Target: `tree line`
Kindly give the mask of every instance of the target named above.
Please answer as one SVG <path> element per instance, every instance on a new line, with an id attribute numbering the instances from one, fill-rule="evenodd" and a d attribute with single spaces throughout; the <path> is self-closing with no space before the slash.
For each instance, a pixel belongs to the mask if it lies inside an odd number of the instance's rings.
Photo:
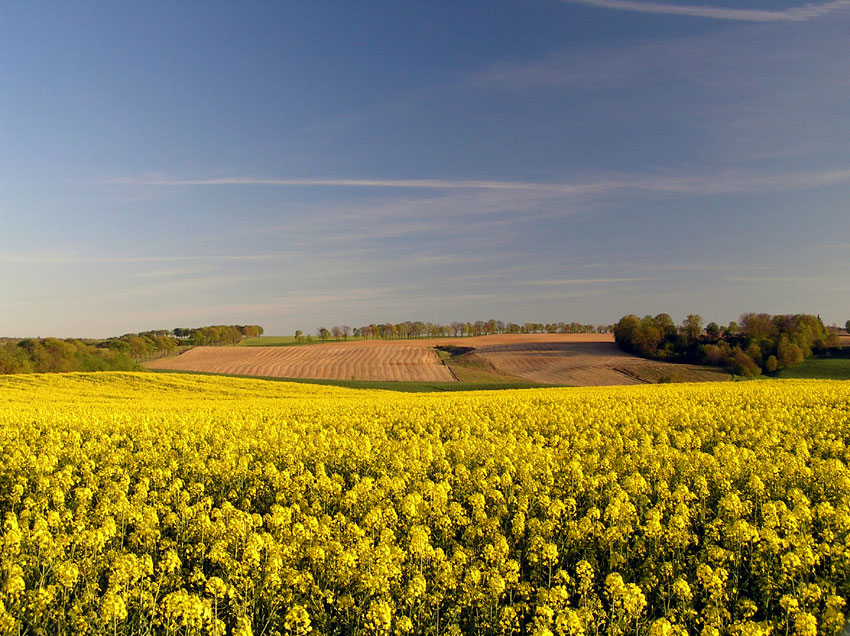
<path id="1" fill-rule="evenodd" d="M 139 362 L 172 354 L 182 345 L 230 345 L 238 343 L 242 338 L 262 335 L 263 327 L 256 325 L 219 325 L 194 328 L 177 328 L 170 330 L 156 330 L 125 334 L 121 336 L 99 340 L 46 338 L 0 339 L 0 374 L 24 373 L 139 370 Z"/>
<path id="2" fill-rule="evenodd" d="M 521 324 L 492 319 L 487 321 L 480 320 L 473 322 L 454 322 L 446 324 L 418 321 L 406 321 L 399 323 L 374 323 L 353 328 L 347 325 L 335 326 L 330 329 L 324 326 L 317 328 L 316 335 L 320 340 L 377 339 L 399 339 L 451 337 L 467 337 L 496 334 L 547 333 L 608 333 L 612 329 L 612 325 L 581 324 L 577 322 L 539 323 L 526 322 Z M 299 330 L 294 333 L 297 342 L 313 341 L 312 335 L 305 335 L 303 331 Z"/>
<path id="3" fill-rule="evenodd" d="M 136 370 L 138 367 L 135 361 L 127 354 L 111 348 L 100 347 L 91 342 L 77 339 L 40 338 L 27 338 L 25 339 L 4 339 L 0 345 L 0 374 L 87 371 L 125 370 Z"/>
<path id="4" fill-rule="evenodd" d="M 231 345 L 239 342 L 244 338 L 261 336 L 264 332 L 263 327 L 258 325 L 216 325 L 196 328 L 174 328 L 171 333 L 176 338 L 188 341 L 192 344 L 199 346 Z"/>
<path id="5" fill-rule="evenodd" d="M 819 317 L 805 314 L 773 315 L 762 313 L 747 313 L 724 327 L 712 321 L 704 326 L 702 317 L 696 314 L 688 315 L 681 325 L 676 325 L 667 313 L 638 318 L 632 314 L 622 317 L 614 328 L 615 339 L 620 348 L 628 352 L 653 359 L 724 367 L 744 377 L 754 377 L 766 372 L 770 373 L 798 364 L 811 355 L 839 345 L 837 334 L 829 332 Z"/>

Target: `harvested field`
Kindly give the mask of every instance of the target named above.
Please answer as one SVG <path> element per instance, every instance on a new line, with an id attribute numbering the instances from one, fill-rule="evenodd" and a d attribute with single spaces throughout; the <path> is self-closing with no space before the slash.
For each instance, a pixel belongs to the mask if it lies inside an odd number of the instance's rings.
<path id="1" fill-rule="evenodd" d="M 623 352 L 612 342 L 519 342 L 487 345 L 476 349 L 476 354 L 490 361 L 498 371 L 541 383 L 580 386 L 624 385 L 663 381 L 713 381 L 729 379 L 729 374 L 704 367 L 664 363 L 645 359 Z"/>
<path id="2" fill-rule="evenodd" d="M 342 380 L 448 382 L 456 381 L 449 369 L 443 365 L 434 348 L 395 343 L 379 347 L 351 346 L 359 343 L 328 344 L 319 346 L 270 347 L 198 347 L 176 357 L 153 361 L 144 365 L 150 368 L 220 373 L 237 375 Z"/>
<path id="3" fill-rule="evenodd" d="M 426 382 L 505 383 L 528 382 L 576 386 L 623 385 L 645 383 L 720 380 L 729 379 L 729 374 L 711 368 L 658 362 L 627 354 L 617 347 L 611 334 L 503 334 L 477 337 L 404 340 L 370 340 L 281 347 L 198 347 L 176 357 L 156 360 L 145 364 L 148 368 L 255 376 L 313 379 L 408 382 Z M 453 345 L 471 352 L 442 362 L 434 347 Z"/>

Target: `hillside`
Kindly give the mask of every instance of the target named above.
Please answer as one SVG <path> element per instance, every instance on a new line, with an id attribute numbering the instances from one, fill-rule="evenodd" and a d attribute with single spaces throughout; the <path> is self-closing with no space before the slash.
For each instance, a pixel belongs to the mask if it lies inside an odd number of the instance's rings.
<path id="1" fill-rule="evenodd" d="M 199 347 L 175 357 L 152 361 L 146 364 L 146 368 L 267 377 L 337 380 L 346 381 L 450 382 L 501 384 L 529 383 L 580 386 L 641 384 L 663 381 L 700 381 L 729 379 L 730 374 L 708 368 L 651 361 L 620 351 L 609 334 L 504 334 L 466 338 L 391 340 L 351 340 L 314 345 L 263 347 Z"/>

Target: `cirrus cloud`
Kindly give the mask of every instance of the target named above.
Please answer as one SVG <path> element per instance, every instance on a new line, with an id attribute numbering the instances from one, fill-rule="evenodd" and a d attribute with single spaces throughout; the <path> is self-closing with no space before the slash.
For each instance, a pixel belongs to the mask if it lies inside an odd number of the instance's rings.
<path id="1" fill-rule="evenodd" d="M 850 8 L 850 0 L 836 0 L 820 4 L 811 3 L 782 10 L 760 10 L 738 9 L 700 5 L 682 5 L 653 2 L 641 2 L 634 0 L 563 0 L 569 3 L 587 5 L 607 9 L 663 15 L 678 15 L 723 20 L 753 22 L 804 22 L 838 10 Z"/>

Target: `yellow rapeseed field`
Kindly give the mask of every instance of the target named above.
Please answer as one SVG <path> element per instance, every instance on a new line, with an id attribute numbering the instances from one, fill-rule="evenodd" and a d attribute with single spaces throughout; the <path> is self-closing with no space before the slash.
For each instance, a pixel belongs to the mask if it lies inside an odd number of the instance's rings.
<path id="1" fill-rule="evenodd" d="M 402 394 L 230 378 L 122 373 L 16 376 L 0 377 L 0 511 L 1 515 L 0 634 L 435 635 L 536 634 L 758 635 L 835 635 L 844 624 L 850 579 L 850 383 L 801 381 L 431 394 Z"/>

